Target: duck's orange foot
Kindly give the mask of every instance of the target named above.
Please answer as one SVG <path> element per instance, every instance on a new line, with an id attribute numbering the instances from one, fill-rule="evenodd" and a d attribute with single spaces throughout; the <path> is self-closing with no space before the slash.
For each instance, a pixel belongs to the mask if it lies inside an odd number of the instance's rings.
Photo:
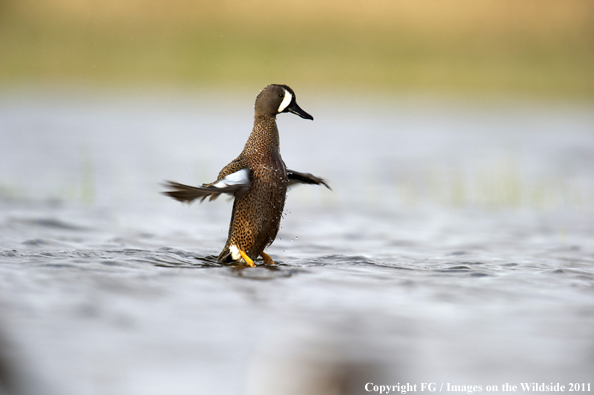
<path id="1" fill-rule="evenodd" d="M 271 257 L 267 254 L 263 252 L 262 251 L 261 255 L 264 260 L 265 264 L 270 265 L 275 265 L 275 264 Z"/>
<path id="2" fill-rule="evenodd" d="M 243 250 L 239 249 L 238 251 L 241 256 L 244 260 L 248 266 L 252 267 L 256 267 L 256 266 L 252 259 L 249 257 L 247 255 Z"/>

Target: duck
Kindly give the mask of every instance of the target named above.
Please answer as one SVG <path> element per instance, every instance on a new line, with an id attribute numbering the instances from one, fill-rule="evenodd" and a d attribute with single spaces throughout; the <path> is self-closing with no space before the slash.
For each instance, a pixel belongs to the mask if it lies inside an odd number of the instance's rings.
<path id="1" fill-rule="evenodd" d="M 192 186 L 166 180 L 165 186 L 168 190 L 161 193 L 181 202 L 190 203 L 197 199 L 201 202 L 207 199 L 211 201 L 223 194 L 233 197 L 233 207 L 226 244 L 217 259 L 219 263 L 239 265 L 256 266 L 254 262 L 258 257 L 262 257 L 266 265 L 274 265 L 274 260 L 263 251 L 274 242 L 278 233 L 285 204 L 288 187 L 298 184 L 322 185 L 332 190 L 325 180 L 312 174 L 287 169 L 280 152 L 280 141 L 276 118 L 278 114 L 291 113 L 309 121 L 315 119 L 297 104 L 295 92 L 288 85 L 272 84 L 265 87 L 256 97 L 254 108 L 254 123 L 253 128 L 241 153 L 220 171 L 216 180 L 201 186 Z"/>

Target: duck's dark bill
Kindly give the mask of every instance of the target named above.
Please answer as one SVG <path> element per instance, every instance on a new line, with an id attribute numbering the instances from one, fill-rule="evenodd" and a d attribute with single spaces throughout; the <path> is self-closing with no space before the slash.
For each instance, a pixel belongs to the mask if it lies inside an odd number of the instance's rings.
<path id="1" fill-rule="evenodd" d="M 305 119 L 313 120 L 315 118 L 300 108 L 295 101 L 287 108 L 288 111 L 301 117 Z"/>

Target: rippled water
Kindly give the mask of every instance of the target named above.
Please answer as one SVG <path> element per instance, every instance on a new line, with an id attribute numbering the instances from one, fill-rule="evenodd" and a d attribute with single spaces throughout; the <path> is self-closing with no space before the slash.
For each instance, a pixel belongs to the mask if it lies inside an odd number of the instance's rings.
<path id="1" fill-rule="evenodd" d="M 1 97 L 0 113 L 0 381 L 19 394 L 364 394 L 364 384 L 428 383 L 488 386 L 529 382 L 593 382 L 594 359 L 594 111 L 553 105 L 448 103 L 436 100 L 371 100 L 308 98 L 307 92 L 299 93 L 300 105 L 317 119 L 312 123 L 289 115 L 278 116 L 283 156 L 289 167 L 327 178 L 334 190 L 300 186 L 290 192 L 279 238 L 268 251 L 277 267 L 239 268 L 219 265 L 215 258 L 225 242 L 231 204 L 224 199 L 188 207 L 158 194 L 164 178 L 192 184 L 213 180 L 220 168 L 239 153 L 251 128 L 252 95 L 239 96 L 229 104 L 222 93 L 211 100 L 178 92 L 146 99 L 139 96 L 22 94 Z"/>

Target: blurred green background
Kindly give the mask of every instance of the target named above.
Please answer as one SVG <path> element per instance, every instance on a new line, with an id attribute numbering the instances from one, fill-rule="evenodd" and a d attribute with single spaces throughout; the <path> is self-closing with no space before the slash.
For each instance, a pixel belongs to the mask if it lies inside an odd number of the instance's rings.
<path id="1" fill-rule="evenodd" d="M 271 0 L 3 0 L 0 4 L 0 85 L 7 86 L 30 84 L 79 84 L 107 86 L 152 85 L 193 87 L 210 86 L 264 85 L 275 82 L 310 88 L 402 92 L 448 93 L 582 99 L 594 99 L 594 0 L 412 0 L 322 1 L 306 0 L 283 2 Z"/>

